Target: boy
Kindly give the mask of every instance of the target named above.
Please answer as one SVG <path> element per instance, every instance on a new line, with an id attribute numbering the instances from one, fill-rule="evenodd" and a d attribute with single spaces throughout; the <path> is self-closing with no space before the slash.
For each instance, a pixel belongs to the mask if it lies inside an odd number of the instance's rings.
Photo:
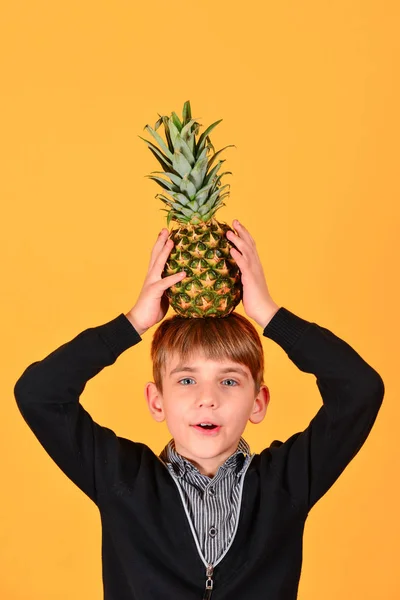
<path id="1" fill-rule="evenodd" d="M 254 240 L 244 226 L 234 222 L 237 233 L 226 234 L 236 246 L 230 250 L 241 270 L 244 310 L 263 330 L 263 335 L 277 342 L 301 371 L 313 374 L 324 403 L 307 428 L 283 442 L 276 440 L 259 454 L 250 454 L 249 446 L 241 436 L 248 420 L 257 424 L 263 420 L 269 400 L 268 388 L 263 384 L 263 356 L 261 342 L 253 325 L 244 317 L 233 312 L 225 318 L 185 319 L 177 315 L 163 322 L 154 334 L 152 353 L 155 382 L 146 384 L 145 394 L 152 416 L 158 421 L 166 420 L 173 438 L 157 457 L 148 446 L 118 436 L 111 430 L 96 423 L 78 401 L 87 381 L 109 365 L 126 349 L 138 343 L 145 332 L 164 317 L 169 307 L 164 291 L 185 276 L 178 273 L 162 279 L 161 274 L 173 244 L 164 228 L 153 248 L 148 273 L 134 308 L 109 322 L 84 331 L 40 361 L 30 364 L 17 382 L 14 391 L 21 414 L 43 447 L 60 468 L 98 506 L 102 524 L 102 563 L 105 600 L 261 600 L 296 600 L 301 569 L 303 528 L 310 509 L 326 493 L 360 449 L 369 435 L 384 397 L 384 384 L 381 376 L 344 341 L 325 328 L 301 318 L 271 300 Z M 217 425 L 218 429 L 206 429 L 205 423 Z"/>

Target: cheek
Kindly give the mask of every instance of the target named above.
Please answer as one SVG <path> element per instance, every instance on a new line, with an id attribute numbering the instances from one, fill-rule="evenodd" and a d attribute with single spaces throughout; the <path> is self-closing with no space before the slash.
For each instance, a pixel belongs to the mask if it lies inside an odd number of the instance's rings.
<path id="1" fill-rule="evenodd" d="M 186 414 L 186 407 L 175 397 L 173 400 L 164 404 L 164 408 L 165 418 L 170 430 L 178 430 L 181 428 L 186 426 L 189 422 L 188 416 Z"/>
<path id="2" fill-rule="evenodd" d="M 253 405 L 253 400 L 242 396 L 237 398 L 229 404 L 228 412 L 229 414 L 229 422 L 234 425 L 236 424 L 239 427 L 243 426 L 243 423 L 246 423 L 251 413 Z"/>

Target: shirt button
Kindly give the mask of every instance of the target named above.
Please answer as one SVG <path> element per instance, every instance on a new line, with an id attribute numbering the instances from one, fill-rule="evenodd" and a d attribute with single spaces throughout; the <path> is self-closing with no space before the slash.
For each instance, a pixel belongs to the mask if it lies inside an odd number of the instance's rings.
<path id="1" fill-rule="evenodd" d="M 209 531 L 209 535 L 212 537 L 214 537 L 216 535 L 217 531 L 218 530 L 214 527 L 216 526 L 212 526 Z"/>
<path id="2" fill-rule="evenodd" d="M 210 487 L 209 490 L 209 494 L 214 495 L 216 494 L 214 493 L 216 493 L 214 488 L 212 487 Z"/>

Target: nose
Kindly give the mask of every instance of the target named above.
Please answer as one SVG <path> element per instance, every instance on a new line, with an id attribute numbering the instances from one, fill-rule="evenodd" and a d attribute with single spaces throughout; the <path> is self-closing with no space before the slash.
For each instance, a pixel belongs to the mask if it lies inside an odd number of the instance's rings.
<path id="1" fill-rule="evenodd" d="M 217 406 L 217 400 L 215 396 L 210 393 L 201 393 L 197 399 L 197 403 L 199 407 L 213 407 Z"/>
<path id="2" fill-rule="evenodd" d="M 215 388 L 214 382 L 202 382 L 198 387 L 196 391 L 196 405 L 199 407 L 210 407 L 214 408 L 219 406 L 218 392 Z"/>

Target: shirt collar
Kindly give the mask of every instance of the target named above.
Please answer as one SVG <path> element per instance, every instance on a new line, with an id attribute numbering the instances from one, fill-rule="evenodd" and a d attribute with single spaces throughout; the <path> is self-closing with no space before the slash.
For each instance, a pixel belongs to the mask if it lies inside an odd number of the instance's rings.
<path id="1" fill-rule="evenodd" d="M 186 472 L 199 472 L 197 468 L 191 462 L 176 451 L 174 439 L 172 438 L 164 448 L 160 454 L 159 457 L 163 462 L 172 467 L 177 477 L 183 477 Z M 225 470 L 233 470 L 239 477 L 243 469 L 246 458 L 250 456 L 250 446 L 243 437 L 241 437 L 238 444 L 237 450 L 223 463 L 222 468 Z"/>

